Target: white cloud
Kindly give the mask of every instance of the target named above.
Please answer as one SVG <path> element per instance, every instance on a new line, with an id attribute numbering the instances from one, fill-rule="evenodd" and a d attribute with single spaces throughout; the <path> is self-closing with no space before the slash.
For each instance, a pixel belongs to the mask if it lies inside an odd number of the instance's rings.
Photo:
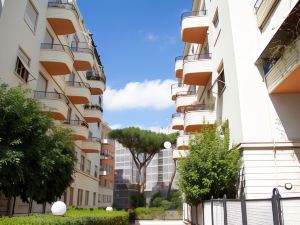
<path id="1" fill-rule="evenodd" d="M 122 125 L 120 124 L 114 124 L 109 126 L 111 127 L 109 128 L 114 129 L 118 129 L 122 128 Z"/>
<path id="2" fill-rule="evenodd" d="M 104 105 L 107 111 L 111 111 L 128 110 L 140 108 L 148 108 L 158 110 L 163 110 L 173 106 L 175 102 L 172 102 L 171 98 L 170 89 L 171 85 L 176 81 L 168 79 L 166 80 L 155 80 L 140 82 L 130 82 L 122 89 L 117 90 L 112 88 L 108 87 L 104 95 Z"/>
<path id="3" fill-rule="evenodd" d="M 159 39 L 159 36 L 153 33 L 148 33 L 145 38 L 146 40 L 151 41 L 155 41 Z"/>

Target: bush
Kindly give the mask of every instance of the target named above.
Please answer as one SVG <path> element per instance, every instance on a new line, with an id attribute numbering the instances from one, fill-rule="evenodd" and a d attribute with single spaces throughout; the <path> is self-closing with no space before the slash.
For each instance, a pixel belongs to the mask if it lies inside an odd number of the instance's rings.
<path id="1" fill-rule="evenodd" d="M 1 218 L 0 225 L 21 225 L 19 224 L 26 225 L 128 225 L 129 218 L 127 212 L 121 211 L 107 212 L 103 210 L 80 210 L 70 209 L 64 217 L 60 217 L 51 215 L 50 214 L 46 215 L 37 215 L 31 216 L 15 217 L 11 218 L 5 217 Z"/>
<path id="2" fill-rule="evenodd" d="M 157 193 L 153 195 L 150 201 L 150 207 L 162 208 L 166 210 L 175 210 L 182 209 L 182 205 L 181 194 L 179 191 L 172 191 L 169 198 L 163 198 L 160 192 Z"/>
<path id="3" fill-rule="evenodd" d="M 139 194 L 140 193 L 137 193 L 130 196 L 130 204 L 132 208 L 145 207 L 146 205 L 146 198 L 144 193 Z M 138 195 L 140 195 L 139 204 L 138 206 L 137 204 L 137 199 Z"/>
<path id="4" fill-rule="evenodd" d="M 141 208 L 136 208 L 135 211 L 136 219 L 141 220 L 159 220 L 164 219 L 164 209 L 162 208 L 145 208 L 139 207 Z"/>

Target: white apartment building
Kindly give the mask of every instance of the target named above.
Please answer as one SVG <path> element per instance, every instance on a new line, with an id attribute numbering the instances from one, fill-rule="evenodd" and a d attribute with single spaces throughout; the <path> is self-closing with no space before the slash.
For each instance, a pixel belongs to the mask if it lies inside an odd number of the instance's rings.
<path id="1" fill-rule="evenodd" d="M 238 145 L 243 158 L 243 165 L 241 171 L 239 189 L 247 198 L 264 198 L 272 196 L 272 188 L 278 188 L 283 197 L 300 196 L 300 120 L 299 116 L 300 104 L 300 69 L 299 13 L 300 5 L 298 0 L 245 0 L 241 1 L 229 0 L 194 0 L 191 12 L 183 13 L 181 20 L 181 40 L 186 43 L 182 56 L 176 58 L 175 71 L 178 82 L 172 86 L 172 98 L 175 102 L 177 113 L 173 115 L 172 128 L 179 130 L 181 134 L 177 141 L 177 149 L 174 153 L 174 158 L 180 159 L 188 155 L 189 135 L 196 131 L 201 131 L 204 122 L 210 124 L 228 119 L 232 144 Z"/>
<path id="2" fill-rule="evenodd" d="M 98 208 L 101 140 L 102 106 L 102 95 L 105 90 L 106 84 L 105 76 L 98 52 L 93 41 L 92 36 L 86 27 L 75 0 L 2 0 L 0 14 L 0 82 L 5 83 L 10 87 L 18 86 L 32 90 L 32 96 L 40 101 L 44 111 L 51 112 L 56 123 L 73 130 L 76 147 L 76 153 L 78 161 L 74 178 L 74 182 L 66 191 L 62 199 L 69 205 L 87 208 Z M 16 212 L 27 212 L 29 206 L 19 201 L 16 206 Z"/>

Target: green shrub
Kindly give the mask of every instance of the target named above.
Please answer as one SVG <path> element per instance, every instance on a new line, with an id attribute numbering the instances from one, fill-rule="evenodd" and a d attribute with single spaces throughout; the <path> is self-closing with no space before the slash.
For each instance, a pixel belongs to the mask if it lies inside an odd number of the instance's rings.
<path id="1" fill-rule="evenodd" d="M 178 210 L 182 209 L 182 204 L 181 193 L 178 191 L 174 191 L 170 194 L 169 198 L 163 198 L 160 192 L 154 194 L 151 199 L 150 202 L 150 207 L 163 208 L 166 210 Z"/>
<path id="2" fill-rule="evenodd" d="M 141 220 L 160 220 L 164 219 L 164 209 L 162 208 L 144 208 L 140 207 L 135 209 L 136 219 Z"/>
<path id="3" fill-rule="evenodd" d="M 4 217 L 0 219 L 0 225 L 128 225 L 129 216 L 127 212 L 121 211 L 107 212 L 103 210 L 80 210 L 70 209 L 65 216 L 61 217 L 55 216 L 49 214 L 45 215 L 39 215 L 18 217 L 8 218 L 9 217 Z"/>

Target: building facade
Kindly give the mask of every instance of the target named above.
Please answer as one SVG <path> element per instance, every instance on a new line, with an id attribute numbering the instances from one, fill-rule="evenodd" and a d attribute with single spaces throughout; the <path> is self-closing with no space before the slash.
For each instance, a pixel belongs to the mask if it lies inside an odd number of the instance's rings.
<path id="1" fill-rule="evenodd" d="M 137 169 L 129 150 L 118 143 L 116 143 L 115 174 L 114 207 L 121 209 L 131 209 L 130 200 L 130 196 L 136 194 L 137 174 Z M 146 183 L 145 194 L 147 204 L 153 195 L 158 192 L 162 192 L 163 195 L 167 193 L 170 181 L 175 170 L 175 164 L 173 158 L 173 149 L 163 149 L 155 155 L 150 163 L 147 168 L 146 175 Z M 178 176 L 176 172 L 172 185 L 172 190 L 178 190 L 177 180 L 178 182 Z"/>
<path id="2" fill-rule="evenodd" d="M 115 160 L 114 162 L 115 154 L 115 142 L 112 140 L 108 139 L 108 135 L 111 130 L 109 126 L 105 123 L 102 123 L 102 130 L 101 128 L 102 136 L 102 144 L 100 156 L 100 168 L 99 195 L 99 207 L 104 208 L 108 207 L 113 205 L 113 199 L 115 172 Z"/>
<path id="3" fill-rule="evenodd" d="M 0 82 L 5 83 L 10 87 L 19 87 L 32 89 L 31 96 L 39 100 L 43 111 L 50 112 L 56 123 L 73 131 L 76 148 L 77 164 L 73 183 L 66 191 L 62 198 L 67 204 L 84 208 L 98 208 L 100 166 L 102 105 L 102 96 L 106 86 L 106 80 L 101 61 L 90 32 L 86 28 L 78 7 L 76 1 L 56 0 L 10 0 L 2 1 L 0 19 L 0 27 L 1 31 L 0 40 Z M 28 206 L 19 201 L 16 206 L 16 212 L 27 212 Z"/>
<path id="4" fill-rule="evenodd" d="M 177 113 L 172 116 L 172 128 L 181 131 L 177 141 L 177 149 L 174 153 L 174 158 L 181 159 L 187 156 L 191 132 L 200 131 L 204 123 L 209 124 L 228 120 L 232 144 L 238 145 L 243 158 L 243 164 L 240 175 L 239 195 L 245 194 L 246 198 L 263 198 L 270 197 L 273 188 L 278 188 L 283 197 L 300 196 L 300 166 L 299 162 L 300 148 L 300 133 L 299 104 L 300 100 L 299 43 L 298 29 L 299 13 L 299 0 L 286 1 L 266 0 L 248 0 L 244 1 L 222 0 L 194 0 L 191 12 L 184 12 L 181 18 L 181 38 L 185 45 L 182 56 L 176 58 L 175 65 L 175 72 L 178 82 L 172 86 L 172 98 L 175 102 Z"/>

